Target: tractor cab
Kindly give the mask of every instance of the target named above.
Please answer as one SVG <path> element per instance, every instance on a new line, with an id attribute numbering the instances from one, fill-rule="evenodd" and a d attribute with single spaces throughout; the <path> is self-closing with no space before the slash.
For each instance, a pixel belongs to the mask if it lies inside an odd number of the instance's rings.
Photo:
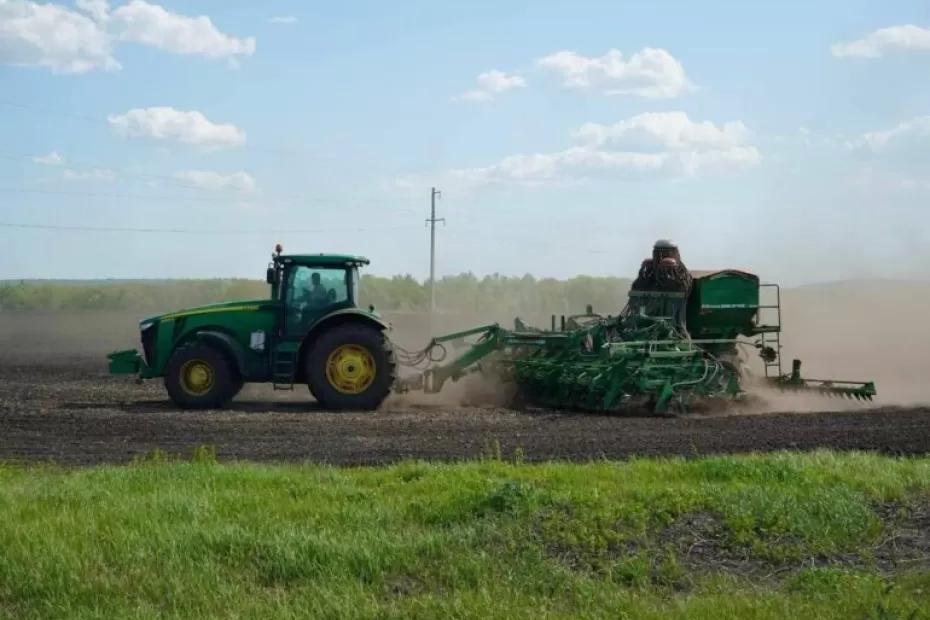
<path id="1" fill-rule="evenodd" d="M 282 334 L 286 337 L 302 337 L 307 334 L 310 328 L 322 318 L 340 310 L 356 308 L 358 303 L 358 268 L 369 263 L 368 259 L 359 256 L 326 254 L 306 255 L 282 255 L 278 246 L 267 271 L 266 279 L 271 288 L 271 298 L 282 303 L 284 311 Z"/>

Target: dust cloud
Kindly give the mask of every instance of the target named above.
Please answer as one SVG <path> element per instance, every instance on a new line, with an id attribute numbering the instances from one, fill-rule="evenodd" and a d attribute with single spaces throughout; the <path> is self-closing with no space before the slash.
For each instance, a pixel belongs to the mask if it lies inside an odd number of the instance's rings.
<path id="1" fill-rule="evenodd" d="M 515 391 L 514 386 L 486 373 L 472 372 L 456 381 L 448 380 L 439 393 L 431 394 L 414 391 L 392 395 L 388 404 L 431 406 L 488 406 L 505 407 L 512 404 Z M 385 316 L 392 324 L 391 340 L 408 351 L 423 350 L 431 340 L 431 331 L 428 318 L 421 313 L 385 312 Z M 512 327 L 514 317 L 505 318 L 488 314 L 443 311 L 435 317 L 432 333 L 438 335 L 446 334 L 494 323 L 507 327 Z M 446 356 L 442 363 L 448 363 L 465 351 L 467 347 L 457 348 L 455 343 L 445 343 Z M 425 366 L 414 368 L 398 367 L 398 375 L 402 378 L 415 374 Z M 468 342 L 476 342 L 476 335 L 468 338 Z"/>
<path id="2" fill-rule="evenodd" d="M 796 288 L 784 291 L 782 297 L 783 349 L 784 359 L 789 366 L 792 358 L 803 360 L 802 375 L 809 378 L 825 378 L 845 380 L 874 380 L 878 391 L 877 405 L 914 405 L 930 403 L 930 283 L 883 281 L 858 281 Z M 844 401 L 827 400 L 827 408 Z"/>
<path id="3" fill-rule="evenodd" d="M 853 281 L 782 290 L 783 358 L 786 372 L 793 357 L 803 360 L 802 373 L 804 377 L 876 382 L 878 394 L 873 406 L 908 406 L 930 403 L 930 283 L 891 281 Z M 105 372 L 105 354 L 117 349 L 138 347 L 138 312 L 37 312 L 25 313 L 0 311 L 0 364 L 68 364 L 90 358 L 99 360 L 101 373 Z M 504 404 L 511 398 L 506 387 L 475 374 L 465 380 L 446 385 L 441 395 L 408 394 L 395 397 L 410 402 L 439 405 Z M 765 407 L 782 411 L 819 411 L 868 406 L 855 401 L 756 390 Z M 421 349 L 430 341 L 427 318 L 421 313 L 384 312 L 386 318 L 393 324 L 392 339 L 408 350 Z M 494 322 L 511 328 L 514 317 L 477 313 L 459 313 L 446 308 L 437 318 L 433 331 L 440 334 Z M 547 327 L 549 320 L 544 308 L 535 316 L 521 316 L 530 324 Z M 588 300 L 578 299 L 572 305 L 582 312 Z M 594 308 L 604 314 L 616 314 L 619 308 Z M 756 371 L 762 370 L 757 358 L 750 361 Z M 296 389 L 293 397 L 305 398 L 305 393 Z M 449 359 L 457 353 L 449 347 Z"/>
<path id="4" fill-rule="evenodd" d="M 802 376 L 807 378 L 876 382 L 878 396 L 872 403 L 810 394 L 782 392 L 754 384 L 750 390 L 754 397 L 745 411 L 783 411 L 811 412 L 861 409 L 870 406 L 912 406 L 930 403 L 930 283 L 886 280 L 862 280 L 805 286 L 781 290 L 783 371 L 788 373 L 793 358 L 802 359 Z M 506 389 L 473 375 L 471 391 L 456 383 L 446 387 L 441 395 L 427 396 L 430 403 L 457 405 L 469 403 L 469 395 L 482 394 L 488 404 L 502 404 L 510 395 L 506 393 L 495 399 L 494 389 Z M 422 348 L 429 340 L 429 328 L 421 314 L 388 314 L 395 328 L 393 338 L 407 348 Z M 509 328 L 515 317 L 459 313 L 447 310 L 437 317 L 434 333 L 445 333 L 493 322 Z M 528 323 L 544 327 L 549 324 L 549 315 L 541 312 L 534 316 L 522 316 Z M 761 376 L 763 367 L 753 351 L 748 350 L 751 372 Z M 588 300 L 572 300 L 570 306 L 582 312 Z M 594 308 L 602 314 L 616 314 L 620 308 Z"/>

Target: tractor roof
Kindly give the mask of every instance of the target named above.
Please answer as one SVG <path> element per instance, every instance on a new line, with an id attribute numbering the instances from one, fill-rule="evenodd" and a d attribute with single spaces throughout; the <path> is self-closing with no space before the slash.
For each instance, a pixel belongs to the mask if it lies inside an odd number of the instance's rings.
<path id="1" fill-rule="evenodd" d="M 330 266 L 367 265 L 370 261 L 366 258 L 361 256 L 337 254 L 303 254 L 301 255 L 282 255 L 277 259 L 284 263 L 291 263 L 312 266 L 332 267 Z"/>
<path id="2" fill-rule="evenodd" d="M 689 270 L 694 279 L 702 279 L 709 278 L 720 275 L 733 275 L 758 280 L 758 276 L 752 273 L 746 271 L 735 269 L 716 269 L 712 270 Z"/>

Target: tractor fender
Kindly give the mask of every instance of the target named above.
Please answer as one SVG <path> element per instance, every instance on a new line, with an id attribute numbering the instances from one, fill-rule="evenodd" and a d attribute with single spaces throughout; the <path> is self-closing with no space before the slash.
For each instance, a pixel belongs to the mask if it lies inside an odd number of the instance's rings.
<path id="1" fill-rule="evenodd" d="M 369 312 L 356 308 L 345 308 L 330 313 L 320 318 L 311 325 L 308 331 L 307 338 L 310 339 L 321 330 L 338 323 L 352 321 L 357 321 L 368 324 L 382 331 L 391 329 L 391 325 Z"/>
<path id="2" fill-rule="evenodd" d="M 211 330 L 207 331 L 199 331 L 187 342 L 199 341 L 211 344 L 224 352 L 235 365 L 239 373 L 244 376 L 247 369 L 245 353 L 242 346 L 230 335 L 224 332 Z"/>

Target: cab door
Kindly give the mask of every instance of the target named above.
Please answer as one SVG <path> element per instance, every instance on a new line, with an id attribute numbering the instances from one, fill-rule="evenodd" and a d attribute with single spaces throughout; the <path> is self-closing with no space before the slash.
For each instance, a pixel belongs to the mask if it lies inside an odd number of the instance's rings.
<path id="1" fill-rule="evenodd" d="M 286 280 L 284 305 L 285 309 L 284 334 L 290 338 L 302 338 L 318 319 L 335 310 L 352 306 L 350 272 L 346 268 L 316 267 L 301 265 L 293 265 L 286 270 L 285 275 Z"/>

